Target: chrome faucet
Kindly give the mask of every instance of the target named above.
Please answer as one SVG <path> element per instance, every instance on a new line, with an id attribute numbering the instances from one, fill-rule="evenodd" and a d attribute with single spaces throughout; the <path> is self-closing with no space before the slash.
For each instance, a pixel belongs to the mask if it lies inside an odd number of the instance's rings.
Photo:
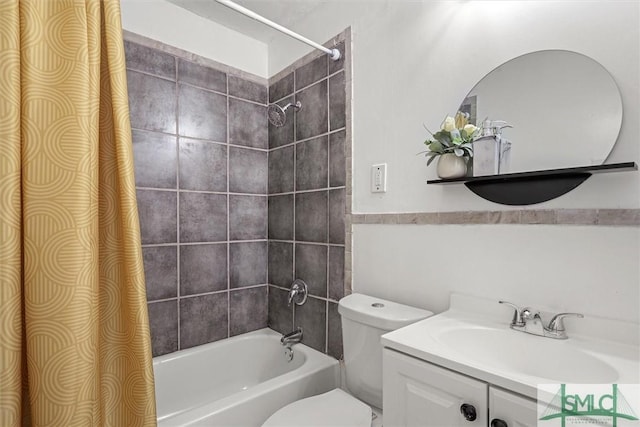
<path id="1" fill-rule="evenodd" d="M 564 325 L 563 318 L 570 316 L 574 316 L 582 319 L 584 315 L 577 313 L 561 313 L 557 314 L 552 318 L 547 327 L 544 326 L 541 316 L 539 311 L 535 311 L 528 307 L 522 309 L 512 303 L 505 301 L 499 301 L 500 304 L 505 304 L 511 306 L 514 310 L 514 314 L 510 324 L 510 328 L 515 330 L 524 332 L 535 335 L 558 339 L 568 339 Z"/>
<path id="2" fill-rule="evenodd" d="M 536 335 L 544 335 L 544 327 L 542 319 L 539 311 L 535 311 L 530 308 L 524 308 L 522 311 L 522 318 L 524 322 L 524 332 Z"/>
<path id="3" fill-rule="evenodd" d="M 292 284 L 290 290 L 288 294 L 288 306 L 291 306 L 292 302 L 298 305 L 303 305 L 306 301 L 308 292 L 306 283 L 300 279 L 296 279 Z"/>

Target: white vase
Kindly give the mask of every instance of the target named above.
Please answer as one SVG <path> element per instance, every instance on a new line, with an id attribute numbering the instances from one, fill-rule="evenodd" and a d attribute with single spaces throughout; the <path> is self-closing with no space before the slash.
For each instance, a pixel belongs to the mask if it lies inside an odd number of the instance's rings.
<path id="1" fill-rule="evenodd" d="M 466 158 L 457 156 L 451 153 L 440 155 L 437 164 L 437 175 L 442 179 L 449 179 L 462 177 L 466 175 L 467 171 L 467 162 Z"/>

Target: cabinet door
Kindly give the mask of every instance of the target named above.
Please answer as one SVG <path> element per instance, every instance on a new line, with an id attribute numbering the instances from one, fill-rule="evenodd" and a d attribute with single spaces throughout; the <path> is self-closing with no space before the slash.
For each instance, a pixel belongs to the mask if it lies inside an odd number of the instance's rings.
<path id="1" fill-rule="evenodd" d="M 400 427 L 426 427 L 487 426 L 488 420 L 487 384 L 482 382 L 389 349 L 384 349 L 383 356 L 383 409 L 385 426 Z M 464 404 L 466 418 L 460 410 Z"/>
<path id="2" fill-rule="evenodd" d="M 489 396 L 489 407 L 490 427 L 536 427 L 537 423 L 537 405 L 536 401 L 513 393 L 490 387 Z"/>

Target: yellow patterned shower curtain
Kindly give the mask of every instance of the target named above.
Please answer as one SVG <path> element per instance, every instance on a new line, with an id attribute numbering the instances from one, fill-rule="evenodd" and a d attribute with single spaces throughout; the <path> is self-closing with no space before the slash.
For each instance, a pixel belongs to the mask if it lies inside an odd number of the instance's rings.
<path id="1" fill-rule="evenodd" d="M 119 0 L 0 0 L 0 426 L 132 426 L 155 425 L 155 405 L 149 332 L 135 190 L 124 55 Z"/>

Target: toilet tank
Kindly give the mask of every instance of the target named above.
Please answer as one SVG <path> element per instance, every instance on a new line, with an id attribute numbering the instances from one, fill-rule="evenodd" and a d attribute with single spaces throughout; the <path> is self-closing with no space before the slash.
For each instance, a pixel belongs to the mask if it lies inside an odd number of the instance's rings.
<path id="1" fill-rule="evenodd" d="M 343 347 L 345 368 L 345 377 L 347 389 L 352 395 L 377 408 L 382 408 L 382 346 L 379 337 L 388 332 L 394 330 L 431 316 L 433 312 L 361 294 L 352 294 L 340 300 L 338 310 L 342 318 Z"/>

